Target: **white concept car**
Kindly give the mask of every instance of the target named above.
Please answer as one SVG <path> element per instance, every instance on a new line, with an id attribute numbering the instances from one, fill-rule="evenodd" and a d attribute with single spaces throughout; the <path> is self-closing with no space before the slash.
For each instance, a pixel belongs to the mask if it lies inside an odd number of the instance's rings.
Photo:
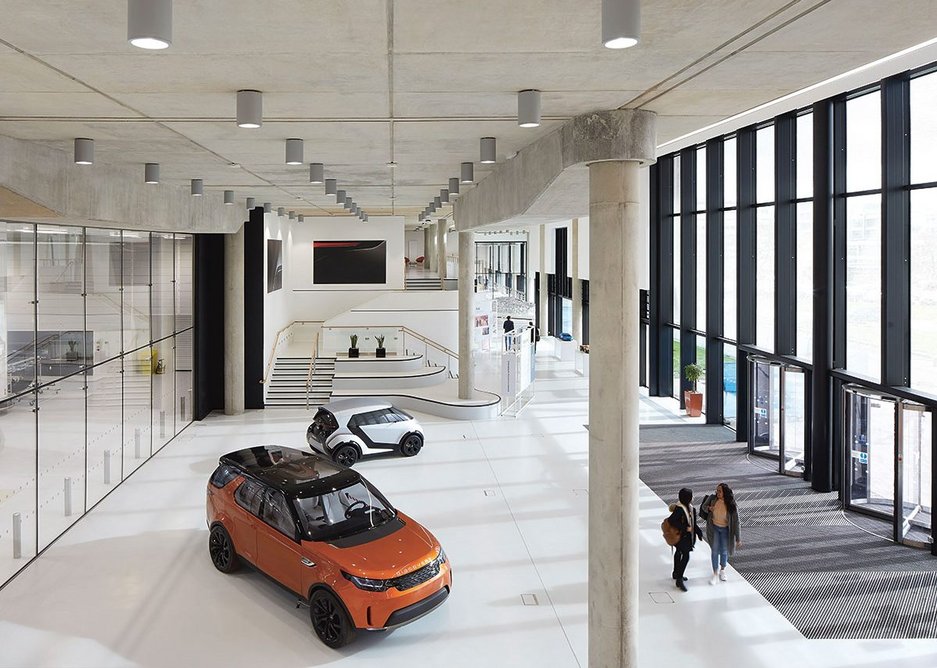
<path id="1" fill-rule="evenodd" d="M 423 431 L 419 424 L 412 416 L 384 401 L 364 398 L 339 400 L 325 405 L 319 409 L 307 431 L 307 442 L 315 450 L 324 454 L 343 466 L 351 467 L 364 455 L 377 451 L 398 450 L 404 457 L 412 457 L 419 453 L 424 443 Z"/>

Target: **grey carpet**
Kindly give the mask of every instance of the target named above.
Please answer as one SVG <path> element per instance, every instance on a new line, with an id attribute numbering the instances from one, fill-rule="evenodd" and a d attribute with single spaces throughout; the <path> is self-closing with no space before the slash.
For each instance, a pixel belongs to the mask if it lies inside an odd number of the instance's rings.
<path id="1" fill-rule="evenodd" d="M 802 479 L 776 474 L 776 463 L 747 455 L 747 444 L 734 442 L 734 432 L 712 425 L 658 425 L 641 427 L 641 479 L 664 500 L 672 502 L 681 486 L 693 489 L 696 504 L 721 481 L 734 489 L 739 507 L 743 546 L 734 556 L 731 564 L 808 638 L 937 638 L 937 559 L 926 551 L 905 547 L 862 530 L 851 523 L 862 516 L 844 516 L 836 493 L 815 493 Z M 709 558 L 708 549 L 704 544 L 693 558 Z"/>

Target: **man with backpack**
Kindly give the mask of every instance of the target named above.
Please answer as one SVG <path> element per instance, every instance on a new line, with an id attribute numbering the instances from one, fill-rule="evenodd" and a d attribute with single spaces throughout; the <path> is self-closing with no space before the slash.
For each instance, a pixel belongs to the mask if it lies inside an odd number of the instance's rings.
<path id="1" fill-rule="evenodd" d="M 666 542 L 674 547 L 674 565 L 672 574 L 677 588 L 685 592 L 687 591 L 685 583 L 687 579 L 684 574 L 689 560 L 690 553 L 693 549 L 697 538 L 703 539 L 702 532 L 698 525 L 696 509 L 692 505 L 693 491 L 688 488 L 682 488 L 678 495 L 678 502 L 669 506 L 671 514 L 662 524 L 662 529 Z"/>

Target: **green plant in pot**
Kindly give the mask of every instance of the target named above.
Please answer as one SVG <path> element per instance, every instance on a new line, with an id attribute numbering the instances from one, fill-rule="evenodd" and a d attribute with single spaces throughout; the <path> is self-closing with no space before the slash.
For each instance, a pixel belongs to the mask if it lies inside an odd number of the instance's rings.
<path id="1" fill-rule="evenodd" d="M 348 354 L 349 358 L 355 358 L 359 357 L 359 351 L 357 347 L 358 339 L 358 335 L 354 334 L 350 336 L 350 340 L 351 346 L 348 350 Z"/>
<path id="2" fill-rule="evenodd" d="M 694 363 L 684 366 L 684 374 L 687 381 L 692 384 L 692 390 L 686 390 L 684 393 L 685 408 L 688 416 L 693 417 L 697 417 L 701 415 L 703 401 L 703 397 L 702 393 L 697 391 L 697 383 L 704 375 L 704 370 L 700 365 Z"/>
<path id="3" fill-rule="evenodd" d="M 375 338 L 377 342 L 376 355 L 377 358 L 382 358 L 386 357 L 386 350 L 384 347 L 384 343 L 385 337 L 382 335 L 377 335 Z"/>

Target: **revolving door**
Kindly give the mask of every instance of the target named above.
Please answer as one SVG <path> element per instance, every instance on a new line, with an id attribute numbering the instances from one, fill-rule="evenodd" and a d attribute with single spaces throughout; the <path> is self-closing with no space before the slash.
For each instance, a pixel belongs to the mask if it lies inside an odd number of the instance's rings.
<path id="1" fill-rule="evenodd" d="M 773 361 L 752 355 L 749 359 L 750 375 L 750 403 L 752 410 L 749 433 L 749 453 L 778 460 L 778 472 L 787 475 L 802 477 L 804 473 L 805 452 L 808 418 L 807 375 L 802 368 Z"/>

